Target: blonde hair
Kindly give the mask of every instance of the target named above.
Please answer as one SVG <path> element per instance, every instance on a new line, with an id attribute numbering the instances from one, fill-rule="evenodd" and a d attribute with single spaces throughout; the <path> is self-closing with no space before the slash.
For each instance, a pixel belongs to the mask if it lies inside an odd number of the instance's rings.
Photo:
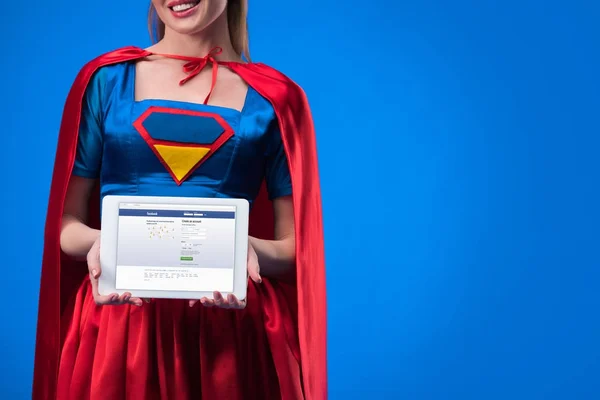
<path id="1" fill-rule="evenodd" d="M 249 39 L 247 18 L 248 10 L 248 5 L 247 0 L 228 0 L 227 9 L 227 18 L 229 31 L 232 47 L 239 56 L 244 58 L 250 62 L 249 45 Z M 151 38 L 154 43 L 158 42 L 164 37 L 165 31 L 165 26 L 158 16 L 155 8 L 151 2 L 148 14 L 148 27 Z"/>

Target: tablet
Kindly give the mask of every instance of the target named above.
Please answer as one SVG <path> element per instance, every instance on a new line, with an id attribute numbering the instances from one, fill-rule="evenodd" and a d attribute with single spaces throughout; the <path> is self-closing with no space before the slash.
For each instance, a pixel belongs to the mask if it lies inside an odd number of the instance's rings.
<path id="1" fill-rule="evenodd" d="M 225 295 L 232 293 L 240 300 L 246 299 L 249 202 L 244 199 L 120 196 L 106 195 L 102 202 L 100 259 L 102 271 L 99 280 L 99 293 L 103 295 L 130 292 L 133 297 L 154 298 L 199 299 L 205 297 L 212 299 L 214 290 Z"/>

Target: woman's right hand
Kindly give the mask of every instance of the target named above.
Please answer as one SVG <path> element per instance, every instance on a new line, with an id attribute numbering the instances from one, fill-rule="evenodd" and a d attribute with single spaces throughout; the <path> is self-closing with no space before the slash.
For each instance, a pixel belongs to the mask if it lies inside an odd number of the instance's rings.
<path id="1" fill-rule="evenodd" d="M 101 274 L 100 259 L 100 234 L 87 254 L 87 261 L 93 296 L 97 305 L 113 305 L 132 304 L 138 306 L 142 306 L 143 302 L 141 299 L 131 297 L 131 293 L 127 292 L 120 296 L 116 293 L 108 295 L 100 295 L 98 291 L 98 280 Z"/>

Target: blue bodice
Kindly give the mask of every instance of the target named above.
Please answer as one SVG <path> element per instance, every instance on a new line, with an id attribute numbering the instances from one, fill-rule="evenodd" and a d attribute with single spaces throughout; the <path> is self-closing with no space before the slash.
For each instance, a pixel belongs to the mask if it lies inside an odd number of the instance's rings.
<path id="1" fill-rule="evenodd" d="M 223 197 L 244 198 L 253 203 L 264 178 L 271 198 L 292 194 L 290 176 L 276 116 L 270 103 L 250 86 L 242 111 L 224 107 L 166 100 L 150 100 L 136 101 L 134 96 L 135 78 L 135 64 L 130 62 L 104 67 L 94 74 L 84 97 L 77 153 L 73 174 L 83 177 L 100 179 L 100 194 L 199 197 Z"/>

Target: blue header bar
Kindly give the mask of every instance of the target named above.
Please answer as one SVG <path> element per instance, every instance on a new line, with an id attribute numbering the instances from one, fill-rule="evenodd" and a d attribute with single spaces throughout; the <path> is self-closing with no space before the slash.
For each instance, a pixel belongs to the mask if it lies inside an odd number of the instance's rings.
<path id="1" fill-rule="evenodd" d="M 163 210 L 141 209 L 119 209 L 119 216 L 155 217 L 160 218 L 202 218 L 235 219 L 235 212 L 225 211 L 203 211 L 181 210 Z"/>

